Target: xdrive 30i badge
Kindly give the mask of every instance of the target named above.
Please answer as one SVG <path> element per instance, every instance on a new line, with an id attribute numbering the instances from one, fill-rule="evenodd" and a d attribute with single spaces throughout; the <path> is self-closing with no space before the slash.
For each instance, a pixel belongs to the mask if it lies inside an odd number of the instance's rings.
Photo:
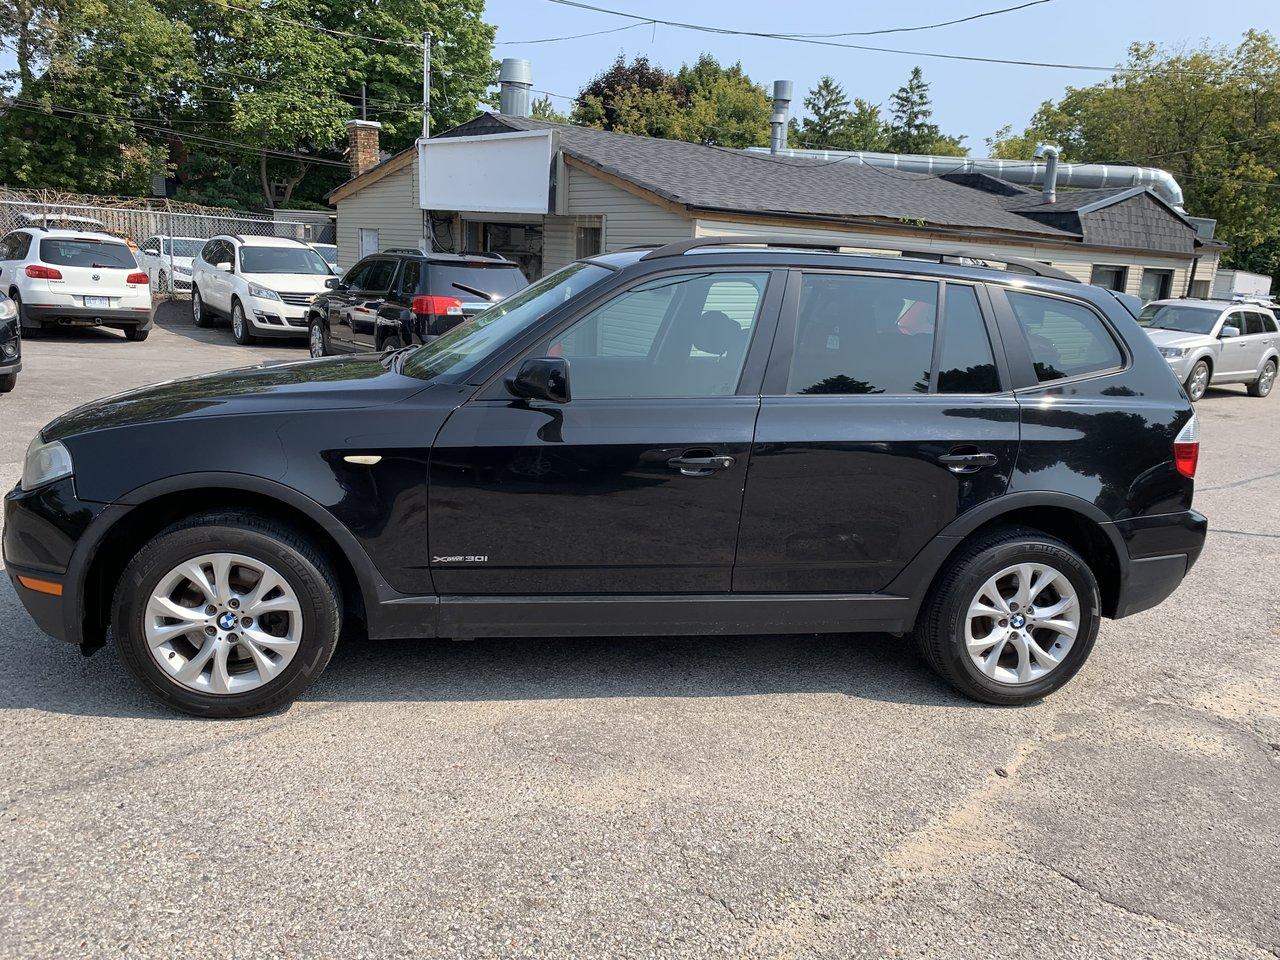
<path id="1" fill-rule="evenodd" d="M 433 556 L 431 563 L 482 563 L 487 562 L 488 557 L 484 555 L 452 555 L 450 556 Z"/>

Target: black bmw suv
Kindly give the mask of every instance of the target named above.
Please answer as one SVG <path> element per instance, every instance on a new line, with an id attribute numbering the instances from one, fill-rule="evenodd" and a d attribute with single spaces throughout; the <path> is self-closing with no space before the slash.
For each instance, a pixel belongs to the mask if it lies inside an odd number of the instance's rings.
<path id="1" fill-rule="evenodd" d="M 1001 269 L 715 239 L 605 255 L 571 264 L 427 344 L 395 351 L 241 369 L 143 388 L 87 405 L 48 424 L 30 445 L 21 484 L 5 497 L 4 557 L 18 594 L 43 630 L 92 652 L 111 634 L 123 662 L 152 694 L 181 711 L 221 717 L 254 715 L 293 700 L 325 669 L 345 621 L 377 638 L 884 631 L 913 635 L 933 669 L 969 697 L 1010 705 L 1040 698 L 1068 681 L 1089 655 L 1102 617 L 1128 617 L 1164 600 L 1200 555 L 1207 521 L 1191 508 L 1198 444 L 1193 408 L 1149 339 L 1112 295 L 1032 263 Z"/>
<path id="2" fill-rule="evenodd" d="M 518 264 L 492 253 L 422 253 L 416 250 L 402 249 L 382 252 L 362 259 L 341 277 L 327 280 L 328 292 L 315 298 L 308 315 L 310 355 L 315 358 L 342 353 L 394 349 L 427 342 L 526 287 L 528 282 Z"/>

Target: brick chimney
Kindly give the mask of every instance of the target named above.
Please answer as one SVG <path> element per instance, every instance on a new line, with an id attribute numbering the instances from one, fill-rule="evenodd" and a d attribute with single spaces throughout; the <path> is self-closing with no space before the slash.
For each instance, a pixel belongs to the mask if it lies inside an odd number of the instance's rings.
<path id="1" fill-rule="evenodd" d="M 348 138 L 348 159 L 351 178 L 357 177 L 380 162 L 379 144 L 381 124 L 375 121 L 352 119 L 346 123 Z"/>

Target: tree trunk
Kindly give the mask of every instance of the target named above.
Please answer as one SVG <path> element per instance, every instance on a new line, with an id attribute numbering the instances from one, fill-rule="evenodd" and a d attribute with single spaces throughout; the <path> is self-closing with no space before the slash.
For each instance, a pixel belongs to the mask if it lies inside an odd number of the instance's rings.
<path id="1" fill-rule="evenodd" d="M 265 206 L 269 209 L 274 209 L 275 205 L 267 168 L 267 156 L 265 152 L 261 152 L 259 158 L 259 168 L 260 182 L 263 194 Z"/>

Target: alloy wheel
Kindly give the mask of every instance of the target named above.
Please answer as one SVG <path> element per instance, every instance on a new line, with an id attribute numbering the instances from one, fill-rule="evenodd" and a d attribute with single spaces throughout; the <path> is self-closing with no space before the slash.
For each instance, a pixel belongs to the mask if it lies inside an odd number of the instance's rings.
<path id="1" fill-rule="evenodd" d="M 1202 361 L 1196 364 L 1188 381 L 1187 392 L 1190 399 L 1197 401 L 1202 398 L 1207 389 L 1210 378 L 1210 372 L 1207 365 Z"/>
<path id="2" fill-rule="evenodd" d="M 232 553 L 211 553 L 185 560 L 162 577 L 149 597 L 144 614 L 144 636 L 153 659 L 170 678 L 182 686 L 205 694 L 234 695 L 257 689 L 281 674 L 298 651 L 302 630 L 301 604 L 293 588 L 272 566 L 251 557 Z"/>
<path id="3" fill-rule="evenodd" d="M 1076 589 L 1062 572 L 1046 564 L 1026 562 L 1007 567 L 988 579 L 973 598 L 965 615 L 965 642 L 968 653 L 975 666 L 987 677 L 1002 684 L 1019 685 L 1040 680 L 1058 667 L 1068 655 L 1081 628 L 1081 611 Z"/>
<path id="4" fill-rule="evenodd" d="M 1257 391 L 1259 396 L 1264 397 L 1269 394 L 1274 384 L 1277 372 L 1277 364 L 1273 361 L 1266 364 L 1260 377 L 1257 384 Z"/>
<path id="5" fill-rule="evenodd" d="M 238 302 L 234 306 L 232 319 L 233 323 L 233 332 L 234 336 L 237 341 L 243 341 L 245 333 L 245 319 L 243 311 Z"/>
<path id="6" fill-rule="evenodd" d="M 312 323 L 310 332 L 309 345 L 309 350 L 311 358 L 321 358 L 325 356 L 324 333 L 318 321 Z"/>
<path id="7" fill-rule="evenodd" d="M 198 289 L 193 289 L 192 304 L 192 314 L 195 325 L 199 326 L 202 321 L 202 299 L 199 293 Z"/>

